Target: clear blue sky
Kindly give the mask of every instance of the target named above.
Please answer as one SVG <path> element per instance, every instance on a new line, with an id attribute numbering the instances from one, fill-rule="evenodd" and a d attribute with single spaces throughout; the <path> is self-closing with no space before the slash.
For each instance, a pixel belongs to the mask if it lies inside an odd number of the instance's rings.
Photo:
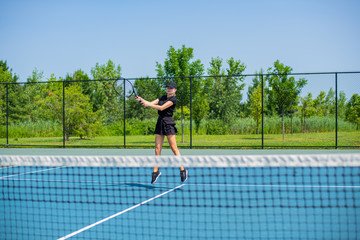
<path id="1" fill-rule="evenodd" d="M 97 63 L 104 64 L 110 59 L 121 66 L 124 77 L 156 76 L 155 67 L 156 61 L 163 63 L 170 45 L 179 48 L 183 45 L 194 48 L 194 59 L 200 59 L 207 69 L 212 57 L 220 57 L 226 60 L 232 57 L 239 59 L 247 66 L 245 73 L 251 74 L 258 70 L 270 68 L 277 59 L 293 68 L 293 72 L 360 71 L 360 0 L 354 0 L 239 0 L 184 0 L 178 1 L 166 0 L 103 0 L 99 1 L 87 0 L 0 0 L 0 60 L 5 60 L 23 82 L 29 77 L 35 68 L 44 71 L 45 79 L 53 73 L 59 77 L 71 73 L 80 68 L 90 75 L 90 70 Z"/>

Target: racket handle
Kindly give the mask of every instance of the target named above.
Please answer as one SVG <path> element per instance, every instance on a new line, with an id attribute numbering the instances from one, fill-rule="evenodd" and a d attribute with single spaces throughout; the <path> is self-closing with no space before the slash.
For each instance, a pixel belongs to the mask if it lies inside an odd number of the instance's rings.
<path id="1" fill-rule="evenodd" d="M 140 96 L 134 96 L 136 97 L 132 97 L 135 99 Z M 142 102 L 141 98 L 139 102 L 141 103 Z"/>

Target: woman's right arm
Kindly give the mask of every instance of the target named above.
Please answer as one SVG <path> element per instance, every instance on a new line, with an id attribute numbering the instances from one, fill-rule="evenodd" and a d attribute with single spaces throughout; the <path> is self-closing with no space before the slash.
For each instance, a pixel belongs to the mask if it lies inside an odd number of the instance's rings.
<path id="1" fill-rule="evenodd" d="M 144 99 L 138 96 L 136 98 L 137 101 L 142 102 L 149 102 Z M 156 105 L 159 103 L 159 99 L 155 99 L 155 100 L 149 103 Z"/>
<path id="2" fill-rule="evenodd" d="M 156 105 L 159 103 L 159 99 L 155 99 L 155 100 L 150 103 Z"/>

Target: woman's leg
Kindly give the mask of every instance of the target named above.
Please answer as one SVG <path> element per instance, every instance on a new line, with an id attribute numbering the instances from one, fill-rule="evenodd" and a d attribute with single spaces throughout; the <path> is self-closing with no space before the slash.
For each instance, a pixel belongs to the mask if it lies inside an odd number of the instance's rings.
<path id="1" fill-rule="evenodd" d="M 164 135 L 160 135 L 156 134 L 155 137 L 155 154 L 156 156 L 160 156 L 161 154 L 163 142 L 165 137 Z M 154 172 L 157 172 L 158 171 L 158 167 L 156 167 L 158 166 L 154 167 Z"/>
<path id="2" fill-rule="evenodd" d="M 174 154 L 174 155 L 179 156 L 181 155 L 178 149 L 176 141 L 176 135 L 167 135 L 167 138 L 170 146 Z M 182 172 L 184 169 L 184 167 L 181 166 L 180 169 Z"/>
<path id="3" fill-rule="evenodd" d="M 179 156 L 181 155 L 178 149 L 176 141 L 176 135 L 167 135 L 167 138 L 170 146 L 174 154 L 174 155 Z"/>

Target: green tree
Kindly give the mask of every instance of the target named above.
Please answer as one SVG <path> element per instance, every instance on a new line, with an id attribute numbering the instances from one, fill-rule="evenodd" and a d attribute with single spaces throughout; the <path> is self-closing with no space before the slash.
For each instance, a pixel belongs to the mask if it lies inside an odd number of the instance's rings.
<path id="1" fill-rule="evenodd" d="M 94 90 L 95 85 L 91 83 L 93 82 L 88 80 L 90 80 L 90 79 L 88 75 L 83 70 L 79 69 L 80 70 L 76 70 L 73 74 L 67 74 L 65 78 L 65 81 L 67 81 L 65 84 L 66 87 L 70 85 L 76 84 L 80 86 L 83 93 L 89 96 L 90 96 L 92 92 L 96 90 L 95 88 Z"/>
<path id="2" fill-rule="evenodd" d="M 39 106 L 35 100 L 40 93 L 46 88 L 46 83 L 38 83 L 43 80 L 44 76 L 43 71 L 39 71 L 39 70 L 35 68 L 32 73 L 32 75 L 27 78 L 27 84 L 24 85 L 24 95 L 23 95 L 25 102 L 24 109 L 25 111 L 29 121 L 35 121 L 44 120 L 40 118 L 42 110 L 40 106 Z"/>
<path id="3" fill-rule="evenodd" d="M 262 104 L 261 89 L 261 85 L 258 85 L 256 89 L 254 90 L 250 96 L 249 101 L 250 105 L 251 115 L 254 120 L 256 124 L 256 134 L 259 134 L 259 128 L 260 124 L 262 121 Z"/>
<path id="4" fill-rule="evenodd" d="M 32 71 L 32 75 L 31 76 L 27 78 L 27 83 L 37 83 L 43 80 L 44 76 L 44 75 L 43 71 L 41 71 L 36 68 Z"/>
<path id="5" fill-rule="evenodd" d="M 80 137 L 81 139 L 85 137 L 93 137 L 98 133 L 100 124 L 98 112 L 93 112 L 89 97 L 82 93 L 80 86 L 74 84 L 65 88 L 65 131 L 66 141 L 69 141 L 70 136 L 76 135 Z M 48 89 L 44 90 L 37 102 L 44 110 L 44 114 L 56 120 L 58 123 L 63 124 L 63 98 L 62 81 L 48 84 Z"/>
<path id="6" fill-rule="evenodd" d="M 243 82 L 245 78 L 240 74 L 245 70 L 246 66 L 239 60 L 235 60 L 232 58 L 226 61 L 229 67 L 224 70 L 222 67 L 222 59 L 218 57 L 212 59 L 210 63 L 210 67 L 208 69 L 208 73 L 211 77 L 206 80 L 205 87 L 205 91 L 209 91 L 209 98 L 210 116 L 211 118 L 220 119 L 227 125 L 231 125 L 232 123 L 240 113 L 240 104 L 242 97 L 241 91 L 243 90 L 245 85 Z"/>
<path id="7" fill-rule="evenodd" d="M 220 107 L 218 103 L 220 101 L 219 94 L 222 94 L 222 86 L 221 81 L 217 80 L 223 78 L 221 77 L 225 75 L 225 71 L 222 67 L 222 64 L 223 60 L 219 57 L 215 58 L 211 58 L 210 66 L 207 70 L 208 75 L 213 77 L 210 77 L 206 78 L 204 86 L 204 93 L 208 96 L 209 110 L 209 117 L 213 119 L 216 118 L 220 118 Z"/>
<path id="8" fill-rule="evenodd" d="M 330 88 L 327 95 L 326 94 L 325 101 L 326 108 L 325 111 L 325 115 L 327 116 L 336 114 L 335 113 L 335 91 L 331 88 Z"/>
<path id="9" fill-rule="evenodd" d="M 23 102 L 22 93 L 23 95 L 23 87 L 18 84 L 9 84 L 12 83 L 17 83 L 19 77 L 11 71 L 13 70 L 8 66 L 6 61 L 0 60 L 0 83 L 9 83 L 6 90 L 6 84 L 0 84 L 0 124 L 5 124 L 6 114 L 6 92 L 8 92 L 8 94 L 9 118 L 10 121 L 19 121 L 23 120 L 24 112 L 21 106 Z"/>
<path id="10" fill-rule="evenodd" d="M 158 82 L 156 79 L 152 79 L 147 77 L 143 78 L 140 78 L 135 80 L 134 84 L 134 88 L 136 89 L 137 94 L 145 99 L 149 99 L 151 102 L 159 97 L 161 93 L 159 92 L 160 86 L 158 86 Z M 130 98 L 127 102 L 126 113 L 127 114 L 127 118 L 133 118 L 142 120 L 147 119 L 156 118 L 157 114 L 153 109 L 149 108 L 144 108 L 139 102 L 134 99 Z"/>
<path id="11" fill-rule="evenodd" d="M 201 94 L 197 94 L 193 102 L 193 112 L 194 112 L 193 116 L 195 124 L 195 130 L 198 135 L 199 135 L 199 132 L 201 121 L 206 117 L 209 110 L 209 105 L 207 101 L 207 97 L 206 94 L 202 93 L 204 94 L 199 93 Z"/>
<path id="12" fill-rule="evenodd" d="M 246 113 L 243 115 L 248 116 L 250 116 L 251 115 L 250 102 L 251 97 L 253 94 L 257 89 L 260 86 L 261 89 L 261 77 L 259 76 L 263 75 L 263 70 L 262 68 L 259 72 L 255 72 L 255 75 L 253 79 L 252 80 L 252 84 L 248 86 L 247 98 L 247 102 L 245 108 Z M 264 102 L 266 99 L 267 98 L 264 98 Z M 265 82 L 264 83 L 265 85 Z"/>
<path id="13" fill-rule="evenodd" d="M 108 61 L 106 64 L 102 64 L 96 63 L 95 67 L 91 69 L 91 73 L 94 79 L 100 80 L 111 79 L 115 80 L 121 77 L 121 66 L 119 65 L 116 66 L 113 61 L 109 60 Z"/>
<path id="14" fill-rule="evenodd" d="M 327 103 L 326 102 L 326 93 L 324 91 L 320 91 L 319 95 L 314 99 L 314 106 L 316 110 L 317 116 L 322 117 L 326 116 Z"/>
<path id="15" fill-rule="evenodd" d="M 346 95 L 344 91 L 340 91 L 338 101 L 338 117 L 344 119 L 345 119 L 346 105 Z"/>
<path id="16" fill-rule="evenodd" d="M 353 94 L 349 101 L 346 105 L 346 114 L 345 112 L 346 119 L 353 123 L 355 123 L 357 127 L 356 129 L 358 130 L 359 129 L 360 121 L 360 98 L 359 94 Z"/>
<path id="17" fill-rule="evenodd" d="M 89 93 L 91 103 L 95 112 L 101 110 L 103 114 L 102 113 L 103 122 L 107 123 L 116 122 L 123 118 L 123 99 L 120 99 L 113 89 L 113 84 L 114 80 L 121 77 L 121 69 L 120 65 L 116 65 L 109 59 L 108 62 L 102 65 L 98 63 L 96 63 L 95 67 L 91 69 L 91 74 L 94 80 L 105 80 L 103 81 L 93 81 L 89 83 L 88 90 L 93 91 Z"/>
<path id="18" fill-rule="evenodd" d="M 307 81 L 306 79 L 302 78 L 299 79 L 299 84 L 302 86 L 295 89 L 293 89 L 289 95 L 289 101 L 288 114 L 290 115 L 291 121 L 291 134 L 293 134 L 293 117 L 299 103 L 300 97 L 300 95 L 299 97 L 302 88 L 306 85 Z"/>
<path id="19" fill-rule="evenodd" d="M 315 115 L 315 112 L 314 103 L 312 99 L 312 95 L 313 94 L 309 93 L 308 94 L 306 97 L 302 98 L 300 98 L 300 102 L 301 104 L 299 107 L 300 112 L 301 116 L 302 132 L 305 133 L 306 131 L 306 118 L 308 118 Z"/>
<path id="20" fill-rule="evenodd" d="M 190 76 L 192 83 L 192 94 L 194 98 L 199 92 L 201 83 L 199 78 L 195 77 L 203 75 L 204 67 L 200 60 L 192 61 L 193 57 L 193 48 L 188 48 L 183 45 L 182 48 L 176 50 L 172 45 L 167 52 L 167 57 L 164 62 L 164 65 L 162 65 L 157 62 L 156 65 L 157 76 L 161 78 L 158 79 L 158 86 L 163 86 L 164 89 L 166 83 L 171 80 L 175 82 L 178 86 L 177 91 L 177 95 L 178 103 L 180 106 L 181 112 L 181 116 L 182 142 L 184 142 L 184 117 L 183 115 L 185 106 L 189 106 L 190 102 Z"/>
<path id="21" fill-rule="evenodd" d="M 11 86 L 9 86 L 8 100 L 9 104 L 9 119 L 11 123 L 17 123 L 15 122 L 25 121 L 29 119 L 26 113 L 26 111 L 25 107 L 27 103 L 24 91 L 24 86 L 19 84 L 14 84 Z"/>
<path id="22" fill-rule="evenodd" d="M 294 77 L 290 77 L 287 75 L 291 74 L 292 68 L 281 63 L 277 60 L 274 64 L 273 68 L 268 69 L 268 74 L 267 80 L 269 84 L 268 97 L 268 107 L 275 107 L 275 109 L 281 117 L 282 121 L 283 140 L 285 140 L 285 131 L 284 116 L 286 112 L 292 109 L 296 102 L 296 100 L 300 93 L 303 87 L 307 84 L 307 80 L 300 78 L 297 82 Z"/>

